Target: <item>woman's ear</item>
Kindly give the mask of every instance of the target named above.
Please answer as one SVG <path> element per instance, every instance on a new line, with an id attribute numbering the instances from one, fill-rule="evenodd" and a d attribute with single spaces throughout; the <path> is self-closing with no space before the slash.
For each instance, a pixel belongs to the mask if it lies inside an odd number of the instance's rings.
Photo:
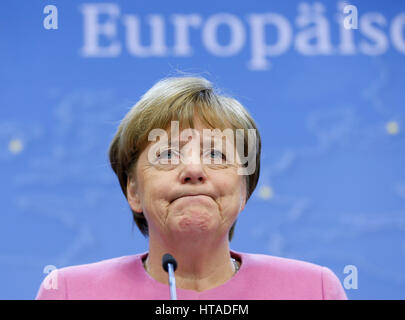
<path id="1" fill-rule="evenodd" d="M 139 194 L 138 195 L 137 185 L 135 179 L 129 176 L 128 175 L 127 182 L 127 199 L 130 206 L 132 210 L 138 213 L 142 213 L 142 207 Z"/>
<path id="2" fill-rule="evenodd" d="M 241 190 L 241 195 L 240 204 L 239 213 L 244 210 L 247 200 L 247 195 L 246 182 L 245 178 L 242 183 Z"/>
<path id="3" fill-rule="evenodd" d="M 245 207 L 246 203 L 246 197 L 245 195 L 241 197 L 239 212 L 239 213 L 243 211 Z"/>

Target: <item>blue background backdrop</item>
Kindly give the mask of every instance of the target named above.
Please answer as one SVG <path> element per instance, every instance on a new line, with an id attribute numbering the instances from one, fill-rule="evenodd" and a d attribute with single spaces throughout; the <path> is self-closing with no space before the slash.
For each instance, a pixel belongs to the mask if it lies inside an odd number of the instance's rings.
<path id="1" fill-rule="evenodd" d="M 110 36 L 102 33 L 96 37 L 99 51 L 85 54 L 88 11 L 84 12 L 81 5 L 87 3 L 99 8 L 102 1 L 20 1 L 0 1 L 0 162 L 1 166 L 0 267 L 0 299 L 31 299 L 35 297 L 47 265 L 62 267 L 147 251 L 147 242 L 133 225 L 130 211 L 107 159 L 108 146 L 120 120 L 141 95 L 163 76 L 178 75 L 178 71 L 205 76 L 217 86 L 241 101 L 256 119 L 263 138 L 262 171 L 258 186 L 239 219 L 231 246 L 234 250 L 275 255 L 309 261 L 330 267 L 344 284 L 344 266 L 355 265 L 358 271 L 358 289 L 346 289 L 350 299 L 405 299 L 405 125 L 404 121 L 405 29 L 404 23 L 405 5 L 404 1 L 354 1 L 359 14 L 359 28 L 348 32 L 344 42 L 338 20 L 338 2 L 266 1 L 108 1 L 117 15 L 100 14 L 96 23 L 115 25 Z M 124 21 L 129 16 L 139 18 L 141 46 L 148 47 L 151 43 L 150 14 L 155 14 L 163 22 L 165 51 L 159 56 L 146 52 L 144 57 L 128 48 L 130 33 Z M 279 26 L 269 24 L 264 29 L 265 47 L 285 44 L 276 55 L 263 56 L 265 64 L 251 67 L 260 47 L 250 14 L 276 13 L 286 24 Z M 189 50 L 182 54 L 174 49 L 177 41 L 173 20 L 174 14 L 197 15 L 200 25 L 189 29 Z M 46 29 L 42 21 L 48 16 L 42 12 L 49 3 L 58 8 L 58 29 Z M 104 49 L 119 44 L 119 50 L 109 57 L 96 56 Z"/>

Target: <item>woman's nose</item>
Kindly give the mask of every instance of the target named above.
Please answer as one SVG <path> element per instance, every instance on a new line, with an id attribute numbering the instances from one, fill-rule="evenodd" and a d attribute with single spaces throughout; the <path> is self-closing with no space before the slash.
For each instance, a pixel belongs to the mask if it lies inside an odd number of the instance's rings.
<path id="1" fill-rule="evenodd" d="M 192 164 L 185 164 L 180 176 L 181 182 L 183 183 L 200 184 L 205 182 L 207 178 L 203 168 L 202 164 L 190 163 Z"/>

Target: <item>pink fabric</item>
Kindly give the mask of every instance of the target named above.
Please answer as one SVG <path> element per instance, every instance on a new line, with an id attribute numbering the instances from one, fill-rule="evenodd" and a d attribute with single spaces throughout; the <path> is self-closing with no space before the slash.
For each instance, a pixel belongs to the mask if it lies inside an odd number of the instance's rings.
<path id="1" fill-rule="evenodd" d="M 317 299 L 348 299 L 336 275 L 328 268 L 301 261 L 260 254 L 254 254 L 231 251 L 231 256 L 237 258 L 241 261 L 241 267 L 235 276 L 225 283 L 215 288 L 201 292 L 177 288 L 177 299 L 182 300 L 249 300 L 256 299 L 260 300 L 279 299 Z M 57 299 L 92 300 L 101 299 L 105 300 L 116 299 L 170 300 L 169 286 L 158 282 L 145 272 L 141 259 L 147 255 L 147 252 L 135 255 L 119 257 L 90 264 L 68 267 L 52 271 L 43 281 L 35 299 Z"/>

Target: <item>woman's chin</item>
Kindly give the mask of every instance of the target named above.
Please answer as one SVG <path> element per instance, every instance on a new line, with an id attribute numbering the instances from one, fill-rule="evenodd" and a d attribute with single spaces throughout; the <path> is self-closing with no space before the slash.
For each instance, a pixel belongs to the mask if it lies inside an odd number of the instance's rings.
<path id="1" fill-rule="evenodd" d="M 183 235 L 193 237 L 193 236 L 197 237 L 203 234 L 207 234 L 217 231 L 219 221 L 216 221 L 215 217 L 209 214 L 195 213 L 187 213 L 175 217 L 172 222 L 173 224 L 173 228 L 178 236 Z"/>

